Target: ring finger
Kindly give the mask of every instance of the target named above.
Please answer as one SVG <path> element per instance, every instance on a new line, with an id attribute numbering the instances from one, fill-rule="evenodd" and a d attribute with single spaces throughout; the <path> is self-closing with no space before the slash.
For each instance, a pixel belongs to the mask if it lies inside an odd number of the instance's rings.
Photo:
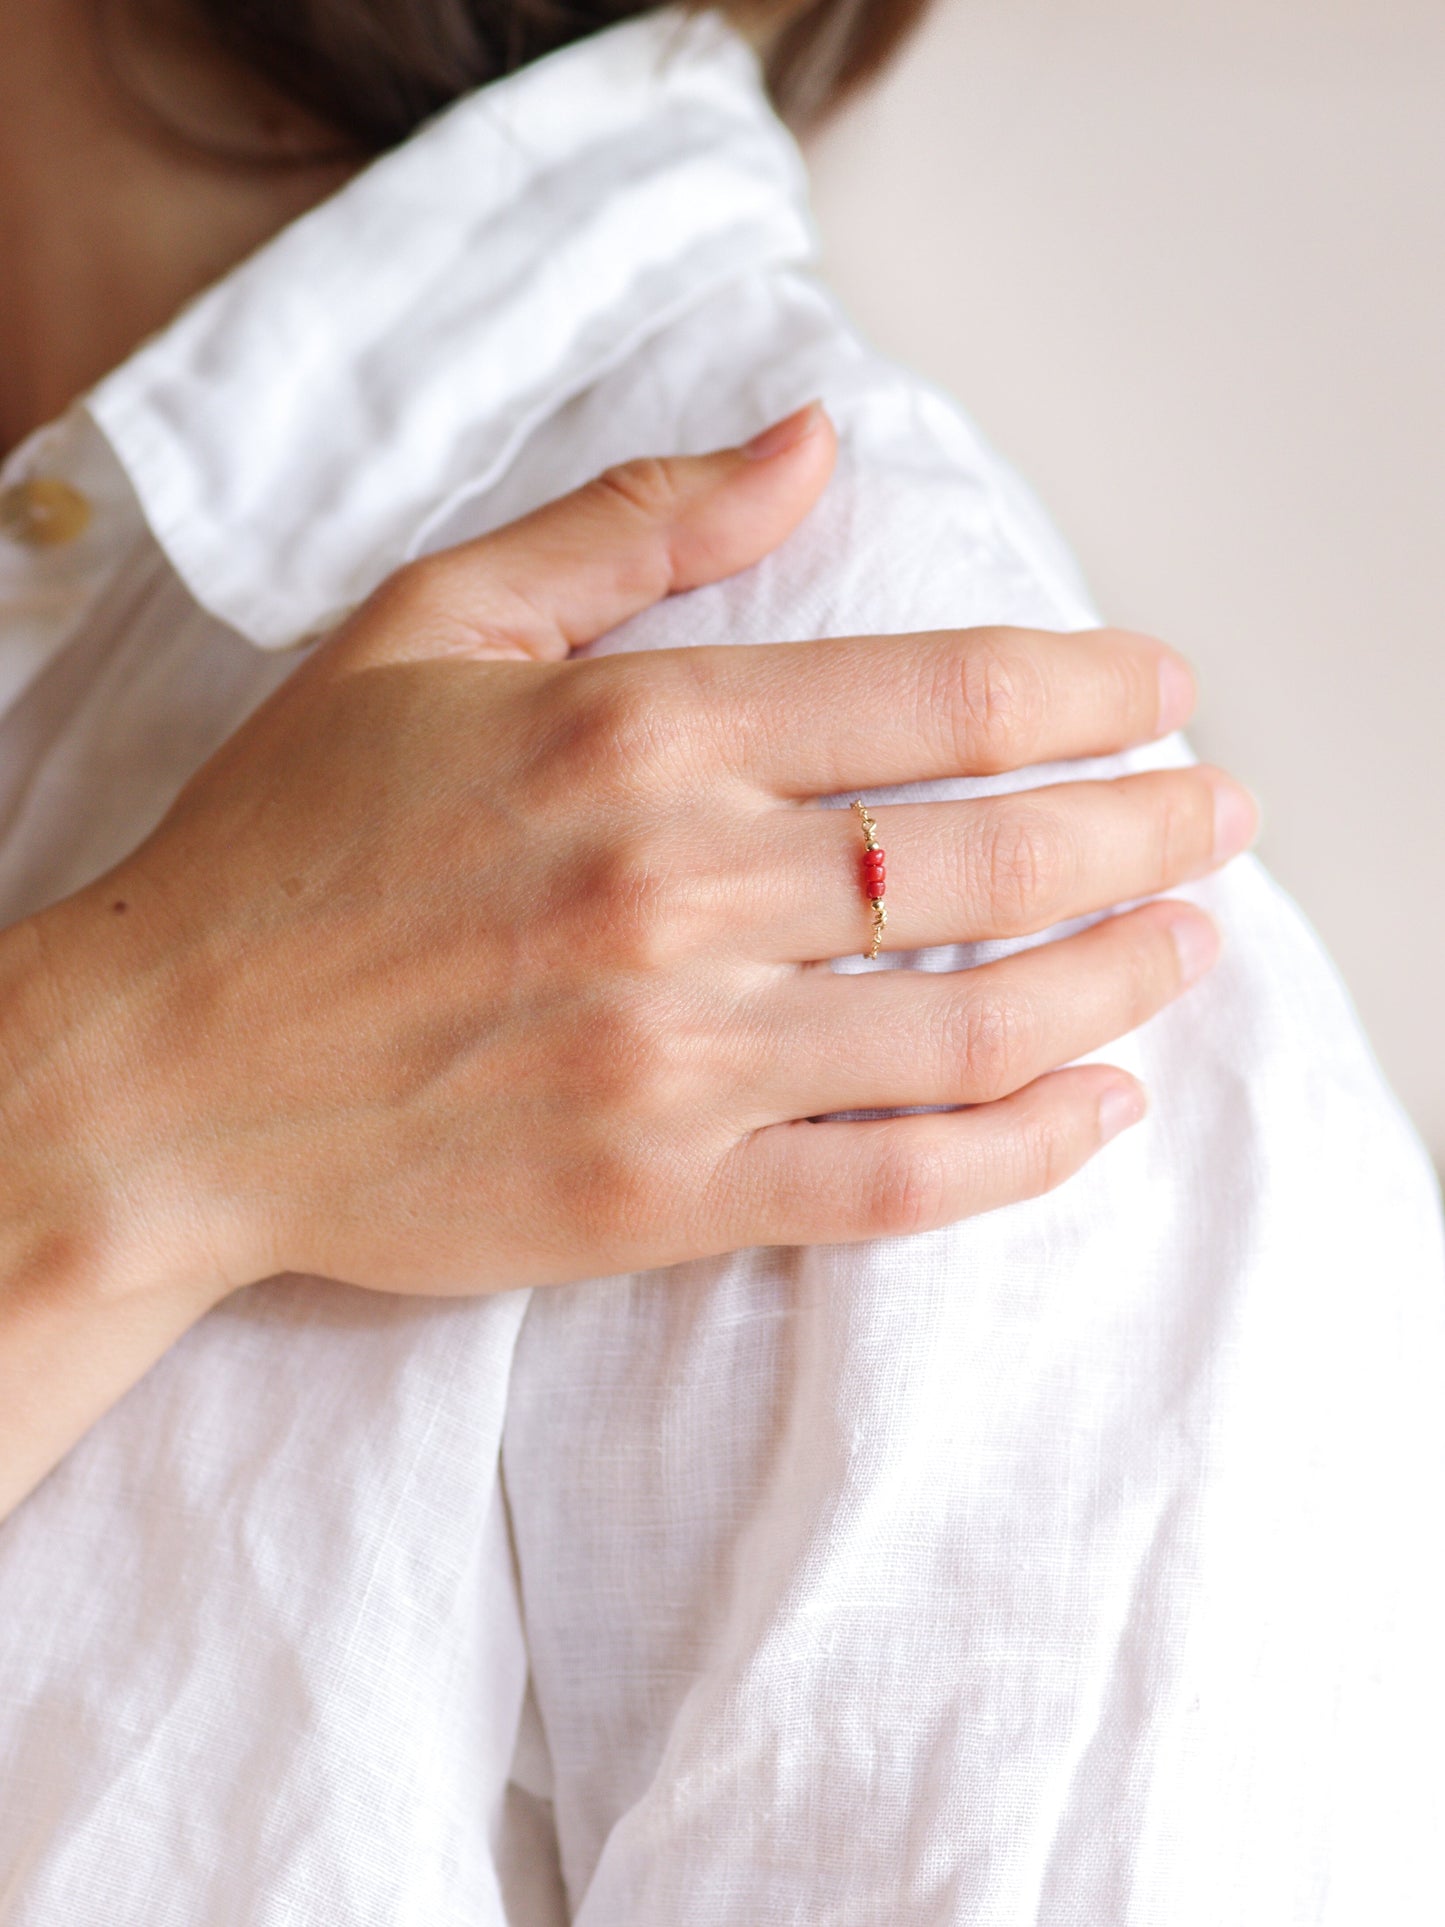
<path id="1" fill-rule="evenodd" d="M 1257 828 L 1257 810 L 1247 791 L 1217 769 L 1195 766 L 1104 781 L 1083 781 L 979 799 L 879 807 L 876 838 L 887 854 L 885 948 L 897 951 L 947 943 L 1022 936 L 1199 878 L 1248 846 Z M 747 870 L 739 876 L 751 904 L 765 907 L 754 953 L 769 961 L 812 961 L 867 948 L 871 921 L 858 816 L 849 810 L 780 810 L 757 825 L 747 841 Z"/>

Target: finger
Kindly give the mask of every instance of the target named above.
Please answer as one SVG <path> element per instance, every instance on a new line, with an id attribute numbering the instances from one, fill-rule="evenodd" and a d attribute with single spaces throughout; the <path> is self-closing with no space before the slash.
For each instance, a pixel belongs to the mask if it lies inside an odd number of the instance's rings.
<path id="1" fill-rule="evenodd" d="M 769 1084 L 758 1094 L 764 1117 L 785 1117 L 802 1102 L 811 1116 L 854 1109 L 992 1102 L 1023 1088 L 1045 1073 L 1101 1048 L 1147 1021 L 1214 965 L 1220 942 L 1213 922 L 1193 905 L 1167 901 L 1111 918 L 1067 940 L 1047 943 L 983 967 L 948 973 L 890 971 L 865 975 L 800 973 L 769 1006 Z"/>
<path id="2" fill-rule="evenodd" d="M 727 1169 L 728 1222 L 721 1234 L 738 1243 L 811 1245 L 916 1234 L 1049 1191 L 1073 1174 L 1112 1137 L 1145 1114 L 1143 1088 L 1116 1069 L 1091 1065 L 1060 1071 L 1001 1101 L 966 1111 L 867 1121 L 778 1124 L 756 1132 L 740 1146 Z"/>
<path id="3" fill-rule="evenodd" d="M 763 645 L 742 649 L 711 647 L 661 653 L 649 659 L 653 676 L 669 671 L 685 690 L 693 728 L 706 734 L 717 762 L 778 795 L 800 797 L 938 777 L 995 773 L 1049 761 L 1106 754 L 1168 733 L 1185 722 L 1194 704 L 1194 679 L 1182 660 L 1158 640 L 1116 629 L 1062 633 L 1013 627 Z"/>
<path id="4" fill-rule="evenodd" d="M 1195 766 L 1113 779 L 1056 785 L 998 797 L 878 808 L 876 839 L 886 855 L 886 950 L 905 950 L 946 943 L 1017 937 L 1197 879 L 1245 849 L 1256 834 L 1259 813 L 1248 792 L 1218 769 Z M 867 948 L 871 930 L 858 817 L 851 810 L 772 810 L 753 826 L 731 860 L 732 928 L 754 925 L 753 954 L 770 961 L 809 961 Z"/>
<path id="5" fill-rule="evenodd" d="M 370 662 L 414 660 L 443 653 L 559 659 L 669 595 L 724 578 L 756 562 L 779 546 L 813 507 L 833 470 L 837 439 L 820 405 L 811 404 L 746 445 L 703 456 L 634 460 L 609 470 L 585 486 L 494 532 L 407 566 L 379 594 L 385 619 L 352 626 L 349 646 Z"/>

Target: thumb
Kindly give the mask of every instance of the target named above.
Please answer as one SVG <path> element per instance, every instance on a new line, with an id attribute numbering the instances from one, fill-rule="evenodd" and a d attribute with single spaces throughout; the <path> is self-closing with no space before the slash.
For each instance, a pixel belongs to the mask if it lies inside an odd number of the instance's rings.
<path id="1" fill-rule="evenodd" d="M 612 469 L 571 493 L 488 535 L 409 564 L 393 581 L 394 588 L 348 624 L 350 662 L 403 661 L 444 654 L 557 660 L 667 596 L 736 574 L 777 548 L 813 507 L 833 470 L 837 438 L 820 404 L 811 403 L 743 446 L 699 457 L 643 458 Z"/>

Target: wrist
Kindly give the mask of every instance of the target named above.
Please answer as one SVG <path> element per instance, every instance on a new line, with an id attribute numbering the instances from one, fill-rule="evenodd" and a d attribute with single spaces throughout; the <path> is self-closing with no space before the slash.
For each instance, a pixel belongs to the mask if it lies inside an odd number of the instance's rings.
<path id="1" fill-rule="evenodd" d="M 179 1088 L 167 1075 L 164 1013 L 166 964 L 142 922 L 112 908 L 127 899 L 106 880 L 0 933 L 0 1283 L 73 1300 L 194 1295 L 198 1314 L 243 1280 L 229 1272 L 204 1208 L 205 1191 L 187 1165 L 197 1128 L 180 1113 Z"/>

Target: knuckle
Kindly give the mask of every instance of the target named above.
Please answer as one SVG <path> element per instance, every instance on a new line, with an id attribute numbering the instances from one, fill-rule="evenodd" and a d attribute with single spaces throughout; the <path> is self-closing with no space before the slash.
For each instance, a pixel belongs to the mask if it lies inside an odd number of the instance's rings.
<path id="1" fill-rule="evenodd" d="M 1147 731 L 1157 713 L 1158 701 L 1158 676 L 1155 657 L 1141 651 L 1134 637 L 1118 631 L 1105 631 L 1108 641 L 1101 656 L 1096 656 L 1103 694 L 1121 737 Z"/>
<path id="2" fill-rule="evenodd" d="M 869 1237 L 909 1236 L 934 1228 L 945 1219 L 949 1187 L 946 1160 L 940 1146 L 915 1144 L 890 1148 L 881 1156 L 864 1193 L 861 1209 L 861 1231 Z"/>
<path id="3" fill-rule="evenodd" d="M 1074 633 L 1082 652 L 1081 665 L 1095 695 L 1115 727 L 1121 741 L 1138 736 L 1148 736 L 1157 717 L 1159 698 L 1158 654 L 1165 647 L 1154 638 L 1116 627 L 1108 627 Z"/>
<path id="4" fill-rule="evenodd" d="M 1066 1119 L 1057 1112 L 1046 1110 L 1033 1117 L 1024 1128 L 1021 1150 L 1022 1196 L 1039 1196 L 1057 1188 L 1073 1173 L 1077 1163 L 1073 1136 Z"/>
<path id="5" fill-rule="evenodd" d="M 551 759 L 575 808 L 578 784 L 597 799 L 637 798 L 674 790 L 684 777 L 693 752 L 687 709 L 671 677 L 636 670 L 636 658 L 610 658 L 577 667 L 570 675 L 569 699 L 554 717 L 548 747 L 562 747 L 566 754 Z"/>
<path id="6" fill-rule="evenodd" d="M 1153 1015 L 1169 997 L 1177 977 L 1177 955 L 1167 922 L 1146 912 L 1130 920 L 1120 970 L 1121 998 L 1126 1028 L 1131 1029 Z"/>
<path id="7" fill-rule="evenodd" d="M 626 968 L 653 976 L 677 960 L 685 946 L 680 905 L 660 860 L 645 839 L 637 839 L 613 852 L 607 863 L 603 894 L 605 906 L 604 924 L 610 951 Z"/>
<path id="8" fill-rule="evenodd" d="M 952 1009 L 945 1044 L 949 1061 L 964 1065 L 969 1092 L 978 1101 L 991 1101 L 1020 1087 L 1029 1039 L 1026 1016 L 1016 1001 L 993 990 L 963 994 Z"/>
<path id="9" fill-rule="evenodd" d="M 1042 673 L 1031 655 L 1004 630 L 977 634 L 964 652 L 952 705 L 957 714 L 960 754 L 967 772 L 990 773 L 1019 766 L 1020 754 L 1037 736 L 1046 698 Z"/>
<path id="10" fill-rule="evenodd" d="M 1196 873 L 1212 845 L 1213 795 L 1205 781 L 1191 772 L 1179 780 L 1167 781 L 1158 800 L 1155 830 L 1156 888 L 1165 888 Z"/>
<path id="11" fill-rule="evenodd" d="M 634 677 L 593 672 L 581 667 L 571 682 L 570 713 L 563 718 L 569 751 L 584 763 L 588 776 L 608 776 L 618 769 L 630 769 L 639 755 L 645 753 L 650 745 L 654 724 L 652 708 Z"/>
<path id="12" fill-rule="evenodd" d="M 999 935 L 1011 935 L 1030 930 L 1049 920 L 1048 911 L 1058 901 L 1066 881 L 1067 857 L 1059 836 L 1041 813 L 1024 805 L 1007 805 L 994 819 L 984 841 L 981 884 L 991 921 Z"/>
<path id="13" fill-rule="evenodd" d="M 578 859 L 577 887 L 571 891 L 566 947 L 575 959 L 654 980 L 677 964 L 691 950 L 695 924 L 693 895 L 677 872 L 662 839 L 644 830 L 609 839 L 606 844 Z"/>
<path id="14" fill-rule="evenodd" d="M 677 492 L 668 463 L 661 458 L 635 458 L 604 471 L 591 485 L 603 502 L 654 524 L 669 521 L 677 508 Z"/>

